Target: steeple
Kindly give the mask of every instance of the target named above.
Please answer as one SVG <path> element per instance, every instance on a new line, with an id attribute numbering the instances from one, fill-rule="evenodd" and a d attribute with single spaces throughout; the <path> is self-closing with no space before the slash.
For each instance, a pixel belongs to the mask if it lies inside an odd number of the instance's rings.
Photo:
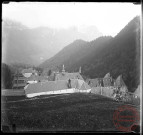
<path id="1" fill-rule="evenodd" d="M 62 73 L 64 73 L 65 72 L 64 65 L 63 66 Z"/>
<path id="2" fill-rule="evenodd" d="M 79 69 L 79 73 L 81 74 L 81 66 Z"/>

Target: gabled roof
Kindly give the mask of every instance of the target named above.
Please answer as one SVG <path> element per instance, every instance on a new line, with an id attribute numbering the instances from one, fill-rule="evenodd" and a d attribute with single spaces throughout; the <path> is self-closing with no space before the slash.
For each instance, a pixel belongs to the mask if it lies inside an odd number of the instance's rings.
<path id="1" fill-rule="evenodd" d="M 26 88 L 25 90 L 26 94 L 34 93 L 45 92 L 50 91 L 54 91 L 66 89 L 69 89 L 68 85 L 68 81 L 66 80 L 57 80 L 59 81 L 54 81 L 40 82 L 32 84 L 29 84 Z M 71 80 L 71 88 L 76 88 L 77 86 L 78 81 L 76 80 Z"/>
<path id="2" fill-rule="evenodd" d="M 60 90 L 69 89 L 68 84 L 68 80 L 56 80 L 58 81 L 54 81 L 40 82 L 32 84 L 29 84 L 29 85 L 25 87 L 25 93 L 27 94 L 38 93 L 42 92 L 55 91 Z M 76 79 L 71 79 L 71 88 L 77 88 L 75 89 L 85 90 L 90 89 L 90 86 L 82 80 Z"/>
<path id="3" fill-rule="evenodd" d="M 138 88 L 135 90 L 134 94 L 140 97 L 140 86 L 138 84 Z"/>
<path id="4" fill-rule="evenodd" d="M 78 89 L 83 90 L 87 90 L 92 88 L 87 84 L 88 83 L 83 82 L 81 87 Z"/>
<path id="5" fill-rule="evenodd" d="M 111 77 L 110 74 L 111 73 L 107 73 L 104 77 L 104 78 L 108 78 Z"/>
<path id="6" fill-rule="evenodd" d="M 55 79 L 58 80 L 62 80 L 75 79 L 79 79 L 83 80 L 82 76 L 78 73 L 80 72 L 71 73 L 65 72 L 64 73 L 60 73 L 56 74 Z"/>
<path id="7" fill-rule="evenodd" d="M 119 75 L 115 81 L 115 86 L 121 87 L 122 86 L 126 86 L 122 78 L 122 75 Z"/>
<path id="8" fill-rule="evenodd" d="M 109 78 L 103 78 L 103 84 L 105 87 L 108 86 L 113 86 L 114 85 L 112 77 L 107 77 Z"/>

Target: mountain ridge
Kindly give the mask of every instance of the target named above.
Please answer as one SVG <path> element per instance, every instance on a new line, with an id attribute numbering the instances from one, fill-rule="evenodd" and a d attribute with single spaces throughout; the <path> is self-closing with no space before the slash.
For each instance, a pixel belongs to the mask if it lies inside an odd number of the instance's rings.
<path id="1" fill-rule="evenodd" d="M 138 36 L 140 36 L 140 21 L 139 16 L 137 16 L 130 21 L 115 37 L 108 36 L 100 37 L 95 40 L 88 42 L 84 44 L 81 44 L 76 48 L 70 46 L 75 46 L 74 42 L 62 50 L 50 59 L 46 61 L 38 67 L 40 67 L 50 69 L 54 68 L 52 67 L 57 67 L 61 70 L 63 64 L 65 65 L 65 69 L 70 72 L 74 71 L 78 71 L 78 70 L 81 65 L 82 69 L 82 74 L 90 78 L 94 78 L 103 77 L 106 73 L 110 72 L 113 77 L 113 78 L 117 78 L 121 73 L 125 82 L 130 90 L 128 91 L 134 91 L 134 90 L 137 86 L 139 83 L 139 72 L 140 56 L 139 52 L 140 48 L 140 41 Z M 61 58 L 59 54 L 65 55 L 64 56 L 64 61 L 63 58 L 61 62 L 60 58 Z"/>
<path id="2" fill-rule="evenodd" d="M 18 22 L 16 22 L 9 20 L 3 20 L 2 27 L 3 28 L 2 35 L 2 42 L 3 58 L 3 62 L 8 63 L 6 64 L 17 63 L 22 62 L 26 64 L 38 65 L 43 61 L 53 56 L 64 47 L 72 42 L 77 39 L 85 39 L 85 40 L 89 38 L 94 39 L 100 36 L 102 34 L 98 31 L 94 31 L 94 35 L 93 33 L 90 38 L 87 36 L 91 34 L 89 33 L 85 33 L 85 34 L 80 32 L 73 27 L 65 29 L 57 29 L 46 27 L 29 28 L 25 26 Z"/>

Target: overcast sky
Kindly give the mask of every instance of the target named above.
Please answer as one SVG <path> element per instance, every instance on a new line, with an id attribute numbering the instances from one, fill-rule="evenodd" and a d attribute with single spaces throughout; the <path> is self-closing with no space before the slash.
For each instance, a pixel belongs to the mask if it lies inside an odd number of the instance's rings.
<path id="1" fill-rule="evenodd" d="M 31 27 L 31 28 L 41 26 L 46 26 L 56 28 L 66 28 L 72 26 L 82 27 L 86 26 L 95 25 L 98 29 L 104 35 L 109 35 L 114 36 L 131 20 L 136 16 L 141 14 L 141 5 L 135 5 L 131 3 L 94 3 L 96 2 L 91 3 L 85 2 L 81 3 L 67 2 L 69 3 L 55 2 L 57 3 L 49 2 L 16 2 L 12 2 L 8 4 L 2 4 L 2 18 L 7 18 L 21 22 L 25 25 Z"/>

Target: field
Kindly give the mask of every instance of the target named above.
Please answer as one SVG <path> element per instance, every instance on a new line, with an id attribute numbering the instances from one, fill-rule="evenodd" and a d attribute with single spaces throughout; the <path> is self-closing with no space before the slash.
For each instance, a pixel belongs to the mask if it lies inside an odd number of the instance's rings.
<path id="1" fill-rule="evenodd" d="M 103 96 L 90 93 L 86 94 L 87 93 L 74 93 L 72 94 L 71 94 L 43 96 L 30 99 L 25 99 L 25 97 L 19 97 L 20 99 L 12 97 L 7 98 L 7 102 L 3 97 L 2 104 L 2 112 L 1 110 L 2 118 L 2 123 L 5 124 L 10 125 L 15 124 L 17 132 L 28 131 L 55 131 L 53 132 L 60 131 L 96 131 L 118 131 L 114 125 L 113 122 L 113 114 L 115 111 L 119 106 L 124 105 L 124 103 L 114 101 L 111 99 Z M 133 106 L 139 111 L 139 106 L 137 107 Z"/>

